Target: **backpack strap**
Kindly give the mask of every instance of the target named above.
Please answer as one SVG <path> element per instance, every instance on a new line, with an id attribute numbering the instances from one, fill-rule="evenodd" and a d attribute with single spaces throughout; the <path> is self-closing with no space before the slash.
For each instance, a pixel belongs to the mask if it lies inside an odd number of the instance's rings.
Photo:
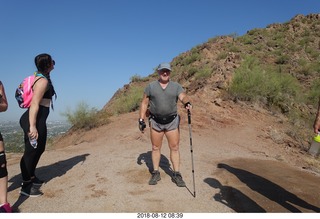
<path id="1" fill-rule="evenodd" d="M 41 78 L 45 78 L 47 77 L 42 74 L 37 72 L 36 72 L 34 73 L 35 77 L 40 77 L 38 78 L 34 81 L 34 82 L 32 86 L 32 90 L 33 88 L 33 87 L 37 81 L 41 79 Z"/>
<path id="2" fill-rule="evenodd" d="M 42 74 L 43 73 L 34 72 L 34 74 L 36 77 L 40 76 L 38 77 L 42 77 L 46 78 L 47 77 Z"/>

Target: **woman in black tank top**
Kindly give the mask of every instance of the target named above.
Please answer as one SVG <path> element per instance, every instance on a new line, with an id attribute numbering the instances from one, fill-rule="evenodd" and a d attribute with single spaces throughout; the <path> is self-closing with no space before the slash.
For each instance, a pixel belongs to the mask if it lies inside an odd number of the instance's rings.
<path id="1" fill-rule="evenodd" d="M 53 110 L 52 97 L 56 95 L 53 85 L 50 78 L 50 73 L 54 68 L 55 62 L 49 54 L 41 54 L 35 57 L 35 64 L 39 74 L 41 74 L 45 77 L 38 80 L 36 84 L 33 85 L 34 92 L 31 104 L 25 113 L 20 117 L 20 125 L 24 132 L 24 136 L 25 150 L 20 162 L 20 166 L 22 178 L 22 187 L 20 193 L 25 196 L 36 197 L 44 194 L 40 191 L 40 187 L 44 182 L 36 177 L 35 171 L 41 156 L 45 150 L 47 138 L 47 127 L 46 123 L 50 109 L 50 104 Z M 37 146 L 32 146 L 28 138 L 37 138 Z"/>

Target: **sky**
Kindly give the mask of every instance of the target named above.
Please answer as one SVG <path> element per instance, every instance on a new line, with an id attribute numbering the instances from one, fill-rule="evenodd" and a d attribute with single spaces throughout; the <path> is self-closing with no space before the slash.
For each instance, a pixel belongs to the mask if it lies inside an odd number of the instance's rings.
<path id="1" fill-rule="evenodd" d="M 129 83 L 132 76 L 138 76 L 145 77 L 153 73 L 158 64 L 164 62 L 170 62 L 177 56 L 217 36 L 234 35 L 243 36 L 247 31 L 257 28 L 266 28 L 269 24 L 289 22 L 297 14 L 307 15 L 313 13 L 320 13 L 320 0 L 215 0 L 53 0 L 0 0 L 0 79 L 4 85 L 9 104 L 8 110 L 0 115 L 0 121 L 18 121 L 25 110 L 18 107 L 14 94 L 17 87 L 22 80 L 36 70 L 34 63 L 34 57 L 41 53 L 49 53 L 56 62 L 55 68 L 50 74 L 58 96 L 54 103 L 55 110 L 50 112 L 48 120 L 67 120 L 63 114 L 74 111 L 80 103 L 85 103 L 91 108 L 99 110 L 106 104 L 117 90 Z"/>

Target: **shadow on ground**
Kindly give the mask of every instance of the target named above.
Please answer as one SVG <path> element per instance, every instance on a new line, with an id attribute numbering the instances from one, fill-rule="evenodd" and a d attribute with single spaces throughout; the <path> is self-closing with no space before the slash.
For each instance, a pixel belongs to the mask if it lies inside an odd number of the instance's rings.
<path id="1" fill-rule="evenodd" d="M 212 187 L 220 190 L 219 193 L 215 194 L 213 197 L 214 200 L 219 202 L 227 206 L 232 209 L 236 212 L 242 213 L 247 212 L 257 213 L 262 212 L 267 212 L 262 207 L 239 190 L 233 187 L 229 186 L 223 185 L 217 180 L 213 178 L 207 178 L 203 181 Z"/>
<path id="2" fill-rule="evenodd" d="M 142 160 L 145 163 L 150 173 L 151 174 L 153 170 L 152 158 L 151 151 L 148 151 L 148 152 L 140 154 L 137 159 L 137 163 L 138 165 L 142 165 L 143 164 Z M 162 154 L 161 153 L 160 163 L 160 167 L 165 173 L 171 177 L 173 176 L 173 170 L 167 157 Z M 191 191 L 186 185 L 186 188 L 193 197 L 195 197 L 196 196 L 195 191 L 195 188 L 193 188 L 194 191 Z M 196 186 L 194 185 L 193 185 L 194 187 Z"/>
<path id="3" fill-rule="evenodd" d="M 150 173 L 152 173 L 153 169 L 152 159 L 151 152 L 152 151 L 148 151 L 148 152 L 140 154 L 138 158 L 137 159 L 137 164 L 141 165 L 143 164 L 142 161 L 145 163 Z M 171 167 L 170 163 L 167 157 L 163 155 L 161 155 L 160 162 L 160 167 L 167 175 L 172 176 L 173 170 Z"/>
<path id="4" fill-rule="evenodd" d="M 220 162 L 217 166 L 218 168 L 223 169 L 231 173 L 235 176 L 249 188 L 253 191 L 258 193 L 268 199 L 278 204 L 290 212 L 303 212 L 296 207 L 300 207 L 316 212 L 320 212 L 320 208 L 311 204 L 300 198 L 296 195 L 288 191 L 282 187 L 265 178 L 255 174 L 243 169 L 233 167 L 229 165 Z M 242 192 L 238 190 L 231 186 L 222 185 L 218 180 L 212 178 L 208 178 L 204 180 L 204 181 L 214 188 L 219 188 L 220 192 L 212 197 L 217 201 L 218 201 L 228 206 L 233 209 L 237 212 L 266 212 L 264 209 Z"/>
<path id="5" fill-rule="evenodd" d="M 68 160 L 59 161 L 53 164 L 46 166 L 40 167 L 36 169 L 37 177 L 46 182 L 48 182 L 53 179 L 57 177 L 60 177 L 65 174 L 76 165 L 81 162 L 84 163 L 86 159 L 86 157 L 90 155 L 91 154 L 82 154 L 84 155 L 80 155 L 67 159 Z M 21 187 L 22 178 L 21 174 L 17 174 L 8 180 L 12 183 L 8 188 L 8 192 L 9 192 Z M 22 203 L 28 199 L 28 197 L 26 196 L 20 195 L 18 199 L 12 206 L 13 211 L 15 212 L 19 212 L 19 207 Z"/>

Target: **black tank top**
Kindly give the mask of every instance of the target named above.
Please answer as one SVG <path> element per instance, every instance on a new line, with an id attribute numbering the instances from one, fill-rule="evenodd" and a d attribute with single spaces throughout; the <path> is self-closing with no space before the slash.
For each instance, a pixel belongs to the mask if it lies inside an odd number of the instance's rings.
<path id="1" fill-rule="evenodd" d="M 44 93 L 43 98 L 49 99 L 52 100 L 52 97 L 56 94 L 53 86 L 50 82 L 49 80 L 48 88 L 49 87 L 47 91 Z"/>
<path id="2" fill-rule="evenodd" d="M 46 92 L 44 93 L 43 98 L 50 99 L 51 101 L 51 108 L 54 109 L 53 104 L 52 98 L 54 95 L 56 100 L 57 96 L 53 85 L 50 78 L 48 78 L 48 88 Z"/>

